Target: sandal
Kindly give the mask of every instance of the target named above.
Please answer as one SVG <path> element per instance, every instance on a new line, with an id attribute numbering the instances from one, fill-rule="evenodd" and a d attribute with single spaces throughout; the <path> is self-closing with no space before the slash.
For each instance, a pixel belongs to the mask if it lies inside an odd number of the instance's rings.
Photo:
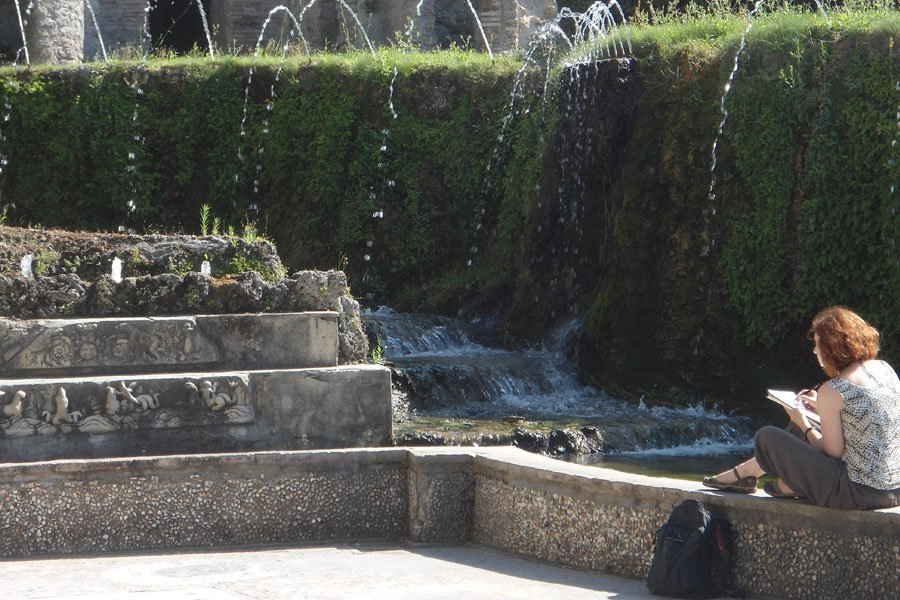
<path id="1" fill-rule="evenodd" d="M 729 483 L 722 482 L 714 477 L 705 477 L 703 480 L 703 486 L 722 491 L 747 494 L 754 494 L 757 490 L 757 478 L 752 476 L 748 476 L 741 478 L 735 468 L 731 469 L 735 475 L 736 481 Z"/>
<path id="2" fill-rule="evenodd" d="M 804 497 L 792 492 L 788 493 L 782 492 L 780 487 L 778 485 L 778 481 L 773 480 L 765 483 L 762 489 L 769 495 L 776 498 L 795 499 L 803 499 Z"/>

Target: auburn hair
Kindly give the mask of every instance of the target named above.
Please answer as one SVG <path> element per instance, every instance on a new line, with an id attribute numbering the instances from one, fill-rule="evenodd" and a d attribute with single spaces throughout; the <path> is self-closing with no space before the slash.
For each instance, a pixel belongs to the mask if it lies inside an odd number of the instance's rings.
<path id="1" fill-rule="evenodd" d="M 830 377 L 835 376 L 852 363 L 876 358 L 879 351 L 879 332 L 856 313 L 843 306 L 832 306 L 822 310 L 813 318 L 808 335 L 809 339 L 817 339 L 820 354 L 825 372 Z"/>

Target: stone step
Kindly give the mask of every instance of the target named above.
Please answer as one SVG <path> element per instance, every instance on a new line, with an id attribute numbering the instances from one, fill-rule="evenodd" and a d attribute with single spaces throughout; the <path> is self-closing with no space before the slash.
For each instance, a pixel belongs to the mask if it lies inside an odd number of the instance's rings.
<path id="1" fill-rule="evenodd" d="M 66 458 L 118 457 L 162 454 L 373 446 L 390 445 L 392 430 L 389 369 L 372 364 L 321 368 L 142 374 L 0 380 L 0 462 L 24 462 Z"/>
<path id="2" fill-rule="evenodd" d="M 189 369 L 205 371 L 327 367 L 338 365 L 338 314 L 330 311 L 314 312 L 78 319 L 20 320 L 0 318 L 0 377 L 55 377 L 169 372 Z"/>

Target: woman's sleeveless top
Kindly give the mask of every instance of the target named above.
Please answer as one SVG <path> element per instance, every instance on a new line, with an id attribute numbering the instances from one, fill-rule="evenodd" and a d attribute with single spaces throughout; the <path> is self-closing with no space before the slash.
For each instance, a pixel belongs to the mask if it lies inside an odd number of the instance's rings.
<path id="1" fill-rule="evenodd" d="M 850 480 L 880 490 L 891 490 L 900 488 L 900 383 L 894 370 L 882 361 L 878 365 L 876 376 L 871 378 L 876 380 L 872 387 L 861 387 L 840 377 L 832 378 L 828 383 L 843 397 L 843 406 L 840 413 L 845 444 L 845 449 L 842 459 L 846 466 Z"/>

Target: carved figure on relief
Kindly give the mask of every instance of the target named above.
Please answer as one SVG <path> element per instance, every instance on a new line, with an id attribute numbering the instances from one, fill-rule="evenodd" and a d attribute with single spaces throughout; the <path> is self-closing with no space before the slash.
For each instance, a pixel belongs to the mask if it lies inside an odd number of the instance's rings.
<path id="1" fill-rule="evenodd" d="M 204 380 L 198 385 L 192 382 L 186 382 L 184 386 L 187 392 L 187 400 L 188 404 L 219 412 L 227 407 L 236 406 L 244 406 L 248 404 L 247 397 L 247 392 L 241 380 L 230 381 L 226 383 Z"/>
<path id="2" fill-rule="evenodd" d="M 143 412 L 152 409 L 159 408 L 160 404 L 159 400 L 160 396 L 158 393 L 154 394 L 141 394 L 135 395 L 133 392 L 137 384 L 133 381 L 130 385 L 126 386 L 124 382 L 120 382 L 121 391 L 124 398 L 135 409 L 139 412 Z"/>
<path id="3" fill-rule="evenodd" d="M 83 416 L 83 412 L 79 411 L 74 411 L 70 413 L 68 409 L 69 401 L 65 390 L 61 385 L 54 396 L 55 409 L 51 414 L 51 410 L 43 410 L 42 415 L 44 421 L 56 425 L 63 423 L 77 423 Z"/>
<path id="4" fill-rule="evenodd" d="M 18 390 L 13 397 L 12 401 L 8 404 L 2 407 L 3 417 L 10 419 L 21 417 L 22 409 L 22 402 L 26 395 L 25 391 Z M 4 396 L 6 392 L 0 390 L 0 397 Z"/>

